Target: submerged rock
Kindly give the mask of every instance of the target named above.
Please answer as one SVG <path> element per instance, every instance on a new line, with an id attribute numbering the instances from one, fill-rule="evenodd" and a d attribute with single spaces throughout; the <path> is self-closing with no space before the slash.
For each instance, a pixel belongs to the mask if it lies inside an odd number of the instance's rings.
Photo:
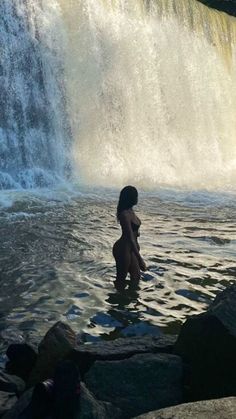
<path id="1" fill-rule="evenodd" d="M 96 361 L 84 378 L 87 386 L 99 400 L 107 401 L 112 403 L 123 411 L 122 419 L 132 417 L 136 415 L 156 409 L 180 403 L 182 400 L 182 363 L 180 358 L 176 356 L 167 354 L 142 354 L 133 356 L 128 359 L 117 361 Z"/>
<path id="2" fill-rule="evenodd" d="M 232 396 L 236 396 L 236 365 L 235 361 L 236 347 L 236 285 L 232 285 L 219 294 L 206 312 L 189 318 L 182 327 L 175 346 L 174 352 L 182 357 L 188 368 L 185 376 L 186 396 L 186 400 L 201 400 L 213 398 Z"/>
<path id="3" fill-rule="evenodd" d="M 212 400 L 184 404 L 160 410 L 136 417 L 136 419 L 212 419 L 213 416 L 216 419 L 236 419 L 236 398 L 232 397 L 233 398 L 227 398 Z"/>

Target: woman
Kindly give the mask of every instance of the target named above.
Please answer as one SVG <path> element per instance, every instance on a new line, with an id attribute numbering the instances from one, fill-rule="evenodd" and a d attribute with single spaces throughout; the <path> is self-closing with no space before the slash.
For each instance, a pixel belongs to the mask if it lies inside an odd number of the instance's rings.
<path id="1" fill-rule="evenodd" d="M 113 245 L 113 253 L 116 263 L 117 277 L 116 275 L 117 284 L 122 285 L 124 282 L 129 272 L 131 280 L 135 281 L 139 281 L 140 277 L 140 270 L 145 271 L 146 267 L 145 263 L 140 254 L 140 248 L 137 239 L 139 235 L 139 229 L 141 222 L 134 212 L 133 207 L 138 201 L 138 193 L 136 188 L 132 186 L 126 186 L 121 190 L 117 209 L 117 219 L 121 226 L 122 234 L 119 240 Z"/>

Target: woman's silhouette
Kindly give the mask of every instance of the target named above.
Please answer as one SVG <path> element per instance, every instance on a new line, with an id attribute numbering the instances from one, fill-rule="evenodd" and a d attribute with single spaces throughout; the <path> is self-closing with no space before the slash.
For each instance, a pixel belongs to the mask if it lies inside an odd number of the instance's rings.
<path id="1" fill-rule="evenodd" d="M 139 228 L 141 224 L 140 220 L 136 215 L 132 207 L 138 203 L 138 193 L 136 188 L 132 186 L 126 186 L 121 190 L 117 210 L 117 217 L 122 229 L 122 234 L 119 240 L 113 245 L 113 255 L 115 259 L 117 272 L 116 279 L 117 286 L 124 286 L 127 274 L 129 273 L 132 281 L 139 281 L 140 277 L 140 270 L 145 271 L 146 267 L 145 263 L 140 254 L 140 248 L 137 239 L 139 235 Z"/>

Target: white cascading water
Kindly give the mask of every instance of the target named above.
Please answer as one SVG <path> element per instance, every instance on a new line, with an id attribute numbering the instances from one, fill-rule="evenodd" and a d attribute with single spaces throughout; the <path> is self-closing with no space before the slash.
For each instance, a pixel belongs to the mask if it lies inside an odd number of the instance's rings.
<path id="1" fill-rule="evenodd" d="M 57 2 L 49 2 L 29 0 L 2 0 L 0 4 L 0 42 L 1 46 L 0 67 L 0 81 L 1 85 L 0 100 L 1 105 L 0 122 L 0 189 L 19 188 L 30 188 L 38 186 L 50 186 L 64 177 L 69 165 L 67 157 L 70 137 L 65 109 L 65 99 L 63 93 L 63 65 L 59 51 L 59 46 L 63 47 L 63 25 L 59 23 L 59 31 L 56 26 L 61 17 Z"/>
<path id="2" fill-rule="evenodd" d="M 74 143 L 74 153 L 78 176 L 87 183 L 112 186 L 133 183 L 145 188 L 166 185 L 199 188 L 231 188 L 236 182 L 236 127 L 235 120 L 236 98 L 236 19 L 207 8 L 195 0 L 71 0 L 60 0 L 69 40 L 66 58 L 67 85 Z"/>
<path id="3" fill-rule="evenodd" d="M 4 23 L 0 36 L 4 46 L 1 67 L 3 86 L 1 102 L 8 103 L 0 119 L 0 168 L 2 173 L 21 185 L 32 186 L 31 173 L 49 173 L 53 178 L 64 177 L 68 164 L 67 153 L 71 152 L 70 139 L 72 135 L 72 157 L 74 176 L 82 182 L 94 185 L 119 186 L 129 182 L 145 188 L 161 185 L 196 188 L 232 188 L 236 180 L 236 126 L 235 122 L 236 92 L 236 19 L 207 8 L 195 0 L 11 0 L 1 0 L 0 15 Z"/>

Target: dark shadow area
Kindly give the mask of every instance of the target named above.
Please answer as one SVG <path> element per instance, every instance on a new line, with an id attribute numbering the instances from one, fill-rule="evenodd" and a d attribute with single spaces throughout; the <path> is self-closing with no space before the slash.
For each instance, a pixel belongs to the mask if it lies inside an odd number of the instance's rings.
<path id="1" fill-rule="evenodd" d="M 236 0 L 197 0 L 204 4 L 208 6 L 227 13 L 231 15 L 236 16 Z"/>

